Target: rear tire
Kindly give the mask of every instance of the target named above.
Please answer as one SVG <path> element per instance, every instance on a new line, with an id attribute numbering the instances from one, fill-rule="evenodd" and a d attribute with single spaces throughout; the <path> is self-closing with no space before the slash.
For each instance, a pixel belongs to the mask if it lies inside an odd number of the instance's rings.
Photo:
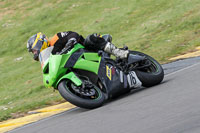
<path id="1" fill-rule="evenodd" d="M 151 71 L 145 72 L 147 71 L 137 70 L 135 71 L 139 79 L 142 83 L 142 86 L 146 87 L 150 87 L 158 84 L 161 82 L 162 82 L 162 81 L 164 77 L 164 72 L 162 67 L 155 59 L 148 55 L 141 52 L 135 51 L 130 51 L 130 54 L 135 54 L 143 56 L 144 56 L 153 64 L 149 67 L 153 67 L 148 69 Z"/>
<path id="2" fill-rule="evenodd" d="M 103 105 L 105 99 L 104 95 L 100 89 L 98 87 L 94 86 L 95 93 L 94 98 L 86 97 L 82 96 L 79 94 L 78 94 L 74 91 L 73 90 L 71 86 L 75 86 L 75 84 L 69 80 L 63 80 L 59 83 L 58 88 L 59 92 L 63 98 L 73 104 L 82 108 L 91 109 L 93 109 L 99 107 Z"/>

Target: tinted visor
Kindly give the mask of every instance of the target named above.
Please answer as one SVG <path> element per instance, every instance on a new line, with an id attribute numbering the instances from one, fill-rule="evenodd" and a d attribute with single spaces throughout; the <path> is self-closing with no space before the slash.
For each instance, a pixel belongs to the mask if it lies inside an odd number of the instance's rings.
<path id="1" fill-rule="evenodd" d="M 36 40 L 35 45 L 32 46 L 32 51 L 35 50 L 39 50 L 39 52 L 43 44 L 43 41 L 39 40 Z"/>
<path id="2" fill-rule="evenodd" d="M 34 60 L 37 60 L 38 62 L 39 53 L 40 55 L 40 50 L 43 44 L 43 41 L 36 39 L 36 40 L 33 45 L 31 49 L 31 51 L 33 55 Z"/>

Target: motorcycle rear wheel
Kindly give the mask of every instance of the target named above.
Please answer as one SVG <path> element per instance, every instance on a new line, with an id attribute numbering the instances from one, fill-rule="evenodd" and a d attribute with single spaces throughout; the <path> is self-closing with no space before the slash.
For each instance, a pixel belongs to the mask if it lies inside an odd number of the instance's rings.
<path id="1" fill-rule="evenodd" d="M 69 80 L 63 80 L 59 83 L 58 88 L 59 92 L 64 99 L 77 106 L 83 108 L 89 109 L 93 109 L 99 107 L 103 105 L 105 99 L 104 95 L 100 89 L 98 87 L 94 86 L 92 89 L 95 94 L 91 96 L 87 96 L 81 95 L 82 94 L 75 92 L 77 91 L 74 91 L 73 87 L 77 87 L 74 83 Z"/>
<path id="2" fill-rule="evenodd" d="M 146 87 L 150 87 L 158 84 L 163 81 L 164 75 L 164 71 L 161 65 L 152 57 L 148 55 L 141 52 L 135 51 L 130 51 L 130 54 L 145 56 L 147 60 L 151 62 L 151 65 L 147 68 L 143 70 L 137 70 L 135 71 L 139 79 L 142 83 L 142 86 Z"/>

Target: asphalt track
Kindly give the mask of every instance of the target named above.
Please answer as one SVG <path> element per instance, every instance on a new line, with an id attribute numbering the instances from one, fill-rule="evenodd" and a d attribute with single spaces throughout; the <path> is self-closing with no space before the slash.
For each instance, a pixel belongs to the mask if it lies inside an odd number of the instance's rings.
<path id="1" fill-rule="evenodd" d="M 111 101 L 107 103 L 103 106 L 99 108 L 92 110 L 87 110 L 79 108 L 78 107 L 53 116 L 39 121 L 31 124 L 29 124 L 11 131 L 9 132 L 18 133 L 87 133 L 200 133 L 200 81 L 199 83 L 200 75 L 200 58 L 194 58 L 186 60 L 174 62 L 163 66 L 166 75 L 164 81 L 159 85 L 153 87 L 135 91 L 127 95 Z"/>

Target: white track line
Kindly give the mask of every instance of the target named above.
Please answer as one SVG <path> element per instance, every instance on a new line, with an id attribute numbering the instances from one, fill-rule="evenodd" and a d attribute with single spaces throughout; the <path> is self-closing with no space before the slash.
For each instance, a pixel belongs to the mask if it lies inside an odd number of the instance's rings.
<path id="1" fill-rule="evenodd" d="M 171 73 L 167 74 L 165 77 L 172 75 L 185 70 L 188 69 L 189 69 L 197 65 L 200 65 L 200 61 L 199 63 L 194 64 L 190 66 L 184 68 Z"/>

